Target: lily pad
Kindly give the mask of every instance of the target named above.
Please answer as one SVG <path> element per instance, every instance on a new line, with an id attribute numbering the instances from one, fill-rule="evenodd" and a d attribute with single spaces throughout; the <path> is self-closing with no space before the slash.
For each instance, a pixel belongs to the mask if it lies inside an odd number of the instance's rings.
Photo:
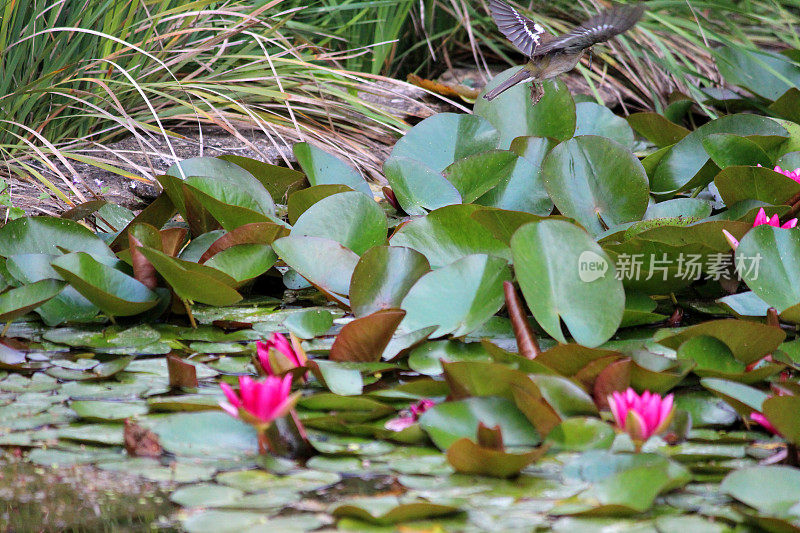
<path id="1" fill-rule="evenodd" d="M 606 254 L 588 234 L 574 225 L 564 221 L 547 220 L 523 225 L 514 235 L 511 242 L 516 273 L 526 301 L 538 323 L 553 337 L 563 343 L 567 342 L 560 327 L 562 319 L 577 343 L 592 347 L 598 346 L 610 338 L 619 326 L 623 316 L 625 296 L 621 281 L 615 278 L 615 267 Z"/>

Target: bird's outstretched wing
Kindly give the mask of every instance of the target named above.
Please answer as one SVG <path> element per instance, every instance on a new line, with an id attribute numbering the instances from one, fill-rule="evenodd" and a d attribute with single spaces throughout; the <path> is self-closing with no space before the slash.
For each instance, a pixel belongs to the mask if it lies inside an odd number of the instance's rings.
<path id="1" fill-rule="evenodd" d="M 564 53 L 576 53 L 598 43 L 606 41 L 630 29 L 641 17 L 644 11 L 644 4 L 617 6 L 601 12 L 569 32 L 539 46 L 533 51 L 532 56 L 538 56 L 554 51 Z"/>
<path id="2" fill-rule="evenodd" d="M 501 33 L 516 47 L 527 56 L 532 56 L 541 45 L 556 38 L 548 32 L 541 25 L 523 16 L 514 8 L 502 0 L 488 0 L 491 14 Z"/>

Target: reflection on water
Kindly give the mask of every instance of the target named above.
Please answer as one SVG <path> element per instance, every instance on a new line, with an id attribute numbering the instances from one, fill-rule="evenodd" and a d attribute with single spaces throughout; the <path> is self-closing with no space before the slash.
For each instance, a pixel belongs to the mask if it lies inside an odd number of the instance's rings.
<path id="1" fill-rule="evenodd" d="M 166 493 L 157 484 L 112 472 L 104 472 L 90 466 L 78 466 L 67 468 L 46 468 L 15 460 L 5 461 L 0 458 L 0 531 L 19 533 L 47 531 L 94 532 L 106 532 L 179 531 L 169 519 L 176 508 L 169 501 Z"/>

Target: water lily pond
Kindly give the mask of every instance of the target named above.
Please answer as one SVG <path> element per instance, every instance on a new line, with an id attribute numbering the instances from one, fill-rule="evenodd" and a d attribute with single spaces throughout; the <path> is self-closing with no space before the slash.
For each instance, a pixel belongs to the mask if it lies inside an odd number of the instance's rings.
<path id="1" fill-rule="evenodd" d="M 562 82 L 549 82 L 535 107 L 524 83 L 475 106 L 474 114 L 439 113 L 421 122 L 399 139 L 383 169 L 386 188 L 372 186 L 349 164 L 308 143 L 294 145 L 299 171 L 235 156 L 190 158 L 158 178 L 163 194 L 139 214 L 97 199 L 55 217 L 22 217 L 0 227 L 0 318 L 7 324 L 0 350 L 0 522 L 14 530 L 318 531 L 335 529 L 358 531 L 800 531 L 799 417 L 800 231 L 800 126 L 787 107 L 739 100 L 740 113 L 722 115 L 696 127 L 688 105 L 621 118 L 604 106 L 572 96 Z M 800 102 L 800 92 L 788 88 L 772 100 Z"/>

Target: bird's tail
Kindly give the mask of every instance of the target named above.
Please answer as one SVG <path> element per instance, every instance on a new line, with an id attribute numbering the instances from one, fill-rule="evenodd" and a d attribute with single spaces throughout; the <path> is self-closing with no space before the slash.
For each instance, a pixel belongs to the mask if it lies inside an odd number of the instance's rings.
<path id="1" fill-rule="evenodd" d="M 496 87 L 484 94 L 483 97 L 487 100 L 491 101 L 503 92 L 515 85 L 524 81 L 525 81 L 531 77 L 531 72 L 525 68 L 523 68 Z"/>

